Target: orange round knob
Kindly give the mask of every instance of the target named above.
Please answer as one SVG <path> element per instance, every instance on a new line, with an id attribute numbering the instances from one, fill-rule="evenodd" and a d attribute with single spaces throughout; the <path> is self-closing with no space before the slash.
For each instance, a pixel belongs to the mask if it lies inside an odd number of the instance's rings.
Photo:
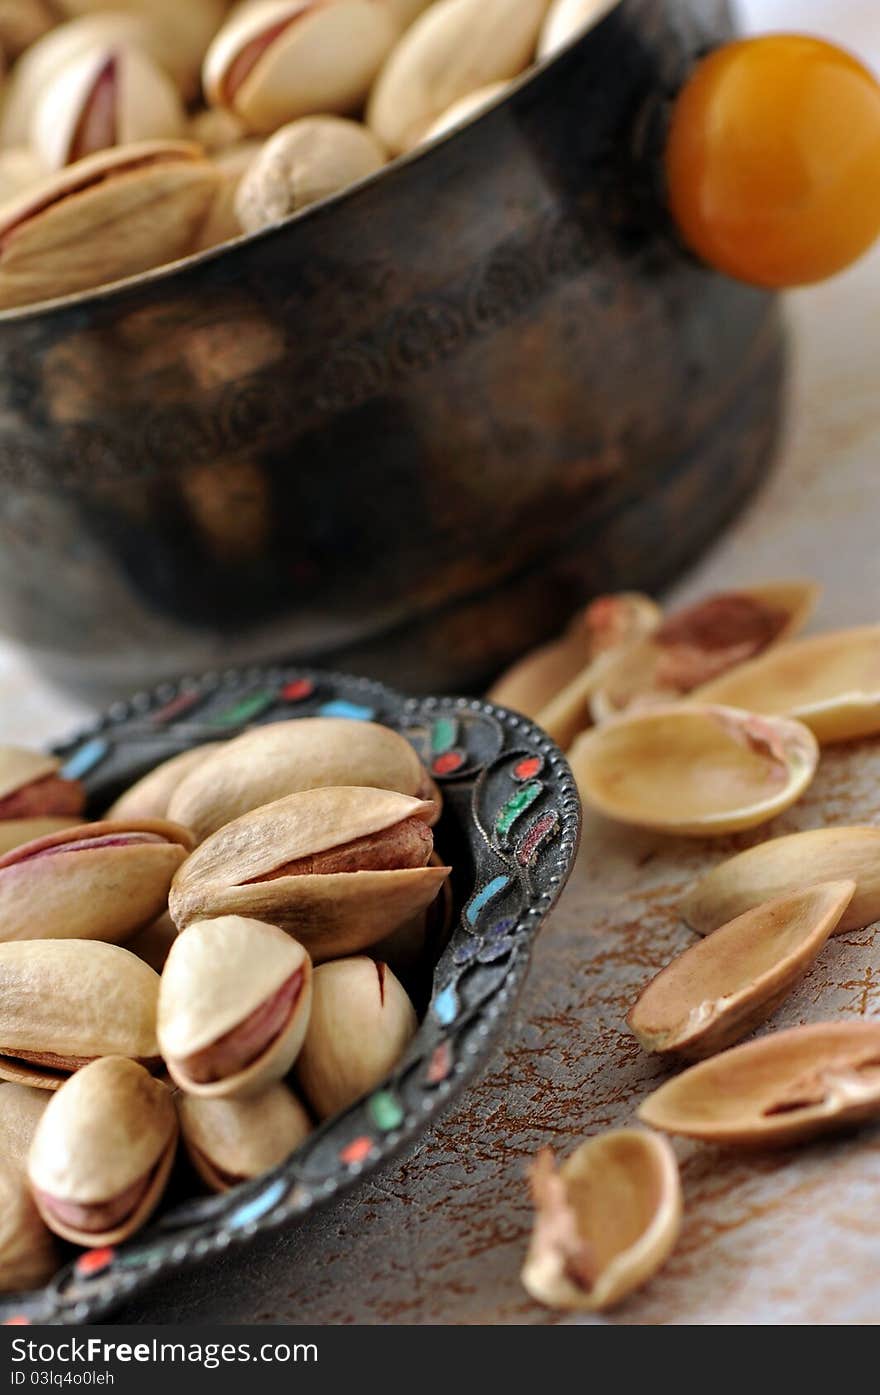
<path id="1" fill-rule="evenodd" d="M 666 153 L 666 168 L 671 209 L 686 244 L 707 263 L 741 280 L 778 289 L 823 280 L 854 262 L 880 236 L 880 86 L 870 72 L 851 55 L 823 41 L 793 34 L 739 41 L 717 51 L 699 65 L 676 101 Z"/>

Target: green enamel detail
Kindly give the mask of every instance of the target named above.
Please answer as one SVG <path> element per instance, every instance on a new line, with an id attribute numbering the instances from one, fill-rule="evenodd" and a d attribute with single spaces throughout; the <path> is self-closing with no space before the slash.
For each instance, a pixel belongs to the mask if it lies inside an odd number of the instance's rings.
<path id="1" fill-rule="evenodd" d="M 249 696 L 212 719 L 212 726 L 232 727 L 240 725 L 263 713 L 274 704 L 276 697 L 275 693 L 259 692 Z"/>
<path id="2" fill-rule="evenodd" d="M 514 824 L 536 800 L 542 792 L 544 786 L 539 782 L 532 782 L 521 789 L 503 806 L 496 822 L 496 830 L 503 839 L 509 833 Z"/>
<path id="3" fill-rule="evenodd" d="M 432 733 L 432 750 L 435 755 L 444 754 L 455 746 L 457 738 L 457 723 L 455 719 L 441 718 L 434 723 Z"/>
<path id="4" fill-rule="evenodd" d="M 398 1099 L 388 1091 L 381 1091 L 372 1096 L 368 1104 L 368 1111 L 373 1121 L 380 1130 L 387 1132 L 399 1127 L 404 1119 L 404 1111 Z"/>

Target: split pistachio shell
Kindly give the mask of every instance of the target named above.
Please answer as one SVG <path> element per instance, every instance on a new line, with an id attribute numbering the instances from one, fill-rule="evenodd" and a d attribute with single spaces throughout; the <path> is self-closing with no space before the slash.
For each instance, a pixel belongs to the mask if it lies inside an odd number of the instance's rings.
<path id="1" fill-rule="evenodd" d="M 179 85 L 183 96 L 188 100 L 197 94 L 202 59 L 210 43 L 226 16 L 227 0 L 62 0 L 61 9 L 70 16 L 79 16 L 73 23 L 82 24 L 102 20 L 124 18 L 139 26 L 142 34 L 140 41 L 146 50 L 169 71 Z"/>
<path id="2" fill-rule="evenodd" d="M 155 1069 L 159 1064 L 156 1017 L 160 978 L 151 968 L 123 948 L 99 942 L 67 939 L 20 941 L 0 944 L 0 1079 L 56 1090 L 70 1074 L 99 1056 L 123 1055 Z"/>
<path id="3" fill-rule="evenodd" d="M 157 918 L 164 909 L 174 873 L 183 864 L 193 843 L 186 830 L 166 821 L 143 819 L 77 825 L 25 844 L 0 857 L 0 940 L 89 939 L 120 943 Z"/>
<path id="4" fill-rule="evenodd" d="M 402 794 L 371 788 L 327 788 L 303 791 L 268 804 L 224 826 L 197 848 L 175 877 L 169 900 L 170 912 L 180 928 L 211 916 L 244 915 L 271 922 L 301 939 L 315 962 L 364 950 L 430 905 L 448 876 L 449 868 L 427 865 L 433 844 L 428 826 L 434 806 Z"/>
<path id="5" fill-rule="evenodd" d="M 162 763 L 140 779 L 113 803 L 105 817 L 110 820 L 131 819 L 163 819 L 167 817 L 169 804 L 176 789 L 190 773 L 212 754 L 221 749 L 223 743 L 212 742 L 184 751 Z"/>
<path id="6" fill-rule="evenodd" d="M 809 726 L 822 744 L 870 736 L 880 732 L 880 626 L 867 626 L 823 634 L 787 644 L 700 689 L 698 696 L 701 700 L 748 704 L 755 712 L 792 715 Z"/>
<path id="7" fill-rule="evenodd" d="M 452 104 L 427 130 L 423 138 L 425 142 L 433 140 L 445 135 L 479 114 L 497 101 L 508 89 L 509 83 L 503 81 L 489 84 L 461 98 Z"/>
<path id="8" fill-rule="evenodd" d="M 322 1120 L 340 1112 L 379 1085 L 402 1058 L 417 1029 L 416 1013 L 407 994 L 388 966 L 365 957 L 355 957 L 324 964 L 315 970 L 312 1013 L 302 1050 L 296 1064 L 296 1077 L 302 1092 L 317 1116 Z"/>
<path id="9" fill-rule="evenodd" d="M 169 1089 L 132 1060 L 108 1056 L 94 1062 L 71 1077 L 51 1099 L 37 1127 L 28 1159 L 28 1176 L 37 1206 L 48 1228 L 73 1243 L 92 1247 L 118 1244 L 141 1228 L 158 1205 L 168 1180 L 176 1147 L 178 1128 L 174 1105 Z"/>
<path id="10" fill-rule="evenodd" d="M 593 720 L 602 721 L 631 708 L 680 698 L 784 640 L 802 628 L 815 607 L 820 588 L 811 582 L 796 581 L 765 584 L 716 595 L 668 616 L 648 637 L 609 664 L 591 698 Z M 762 711 L 731 699 L 727 705 Z M 720 697 L 712 701 L 728 702 Z"/>
<path id="11" fill-rule="evenodd" d="M 538 42 L 537 55 L 539 59 L 549 58 L 575 39 L 596 25 L 617 4 L 619 0 L 554 0 L 545 19 Z"/>
<path id="12" fill-rule="evenodd" d="M 0 1168 L 18 1168 L 24 1173 L 28 1154 L 37 1125 L 50 1099 L 49 1091 L 5 1081 L 0 1084 Z"/>
<path id="13" fill-rule="evenodd" d="M 426 968 L 436 963 L 442 949 L 447 943 L 453 926 L 454 902 L 450 882 L 446 880 L 431 905 L 408 920 L 389 935 L 369 947 L 370 957 L 379 962 L 384 962 L 408 987 L 412 980 L 424 976 Z M 428 865 L 443 866 L 442 862 L 435 852 Z"/>
<path id="14" fill-rule="evenodd" d="M 261 726 L 227 743 L 181 783 L 170 801 L 168 816 L 191 830 L 199 841 L 246 813 L 293 793 L 328 786 L 367 786 L 398 791 L 409 796 L 423 796 L 428 776 L 412 746 L 398 733 L 378 724 L 335 718 L 306 718 Z"/>
<path id="15" fill-rule="evenodd" d="M 192 252 L 220 179 L 214 165 L 194 146 L 182 142 L 156 141 L 124 146 L 91 155 L 51 177 L 3 207 L 0 222 L 0 308 L 8 308 L 54 298 L 94 288 L 171 262 Z"/>
<path id="16" fill-rule="evenodd" d="M 614 719 L 578 738 L 570 755 L 572 767 L 583 801 L 607 816 L 624 823 L 690 836 L 717 836 L 761 825 L 792 805 L 810 784 L 818 765 L 818 748 L 810 730 L 798 722 L 758 716 L 732 708 L 683 703 L 658 707 Z"/>
<path id="17" fill-rule="evenodd" d="M 48 1281 L 58 1267 L 59 1261 L 53 1237 L 43 1222 L 35 1205 L 23 1168 L 8 1166 L 0 1161 L 0 1293 L 11 1293 L 37 1288 Z"/>
<path id="18" fill-rule="evenodd" d="M 252 233 L 279 222 L 312 204 L 326 199 L 379 170 L 386 162 L 385 153 L 371 132 L 359 122 L 333 116 L 312 116 L 287 124 L 268 140 L 244 176 L 239 186 L 235 204 L 238 220 L 243 230 Z"/>
<path id="19" fill-rule="evenodd" d="M 836 929 L 837 933 L 860 928 L 880 919 L 880 827 L 854 826 L 811 830 L 766 841 L 722 862 L 689 890 L 681 910 L 688 924 L 700 934 L 708 934 L 721 925 L 768 900 L 797 891 L 810 884 L 852 879 L 857 888 Z"/>
<path id="20" fill-rule="evenodd" d="M 33 841 L 38 840 L 81 824 L 82 815 L 74 817 L 48 817 L 44 818 L 0 820 L 0 857 L 13 850 Z"/>
<path id="21" fill-rule="evenodd" d="M 320 112 L 347 113 L 361 105 L 375 76 L 397 36 L 397 26 L 388 9 L 374 0 L 261 0 L 235 12 L 219 32 L 206 55 L 203 72 L 204 91 L 211 105 L 228 107 L 254 132 L 268 134 L 298 117 Z"/>
<path id="22" fill-rule="evenodd" d="M 311 960 L 302 945 L 274 925 L 238 916 L 223 916 L 190 925 L 175 941 L 162 974 L 158 1008 L 158 1037 L 162 1053 L 175 1082 L 190 1094 L 207 1097 L 248 1097 L 285 1076 L 300 1050 L 308 1023 L 312 996 Z"/>
<path id="23" fill-rule="evenodd" d="M 155 61 L 134 46 L 113 45 L 90 48 L 60 68 L 34 109 L 31 124 L 31 143 L 48 170 L 57 170 L 97 151 L 142 141 L 183 136 L 186 118 L 176 86 Z"/>
<path id="24" fill-rule="evenodd" d="M 396 156 L 418 145 L 431 125 L 459 99 L 489 84 L 514 78 L 530 64 L 547 6 L 547 0 L 438 0 L 409 28 L 392 51 L 374 86 L 368 108 L 368 122 L 385 148 Z"/>
<path id="25" fill-rule="evenodd" d="M 629 646 L 653 630 L 661 621 L 661 611 L 649 598 L 636 593 L 621 593 L 598 598 L 578 614 L 560 638 L 531 652 L 518 662 L 493 685 L 488 695 L 490 700 L 534 718 L 556 739 L 567 745 L 577 732 L 590 722 L 589 699 L 611 655 Z"/>
<path id="26" fill-rule="evenodd" d="M 240 1183 L 260 1176 L 284 1162 L 301 1144 L 312 1130 L 309 1116 L 287 1085 L 277 1083 L 248 1099 L 208 1099 L 182 1094 L 178 1100 L 182 1137 L 191 1161 L 204 1182 L 215 1192 L 223 1192 Z"/>
<path id="27" fill-rule="evenodd" d="M 638 1113 L 645 1122 L 668 1133 L 680 1134 L 718 1145 L 749 1147 L 780 1147 L 807 1140 L 820 1134 L 880 1116 L 880 1021 L 853 1020 L 794 1027 L 737 1047 L 696 1065 L 665 1083 L 640 1106 Z"/>
<path id="28" fill-rule="evenodd" d="M 140 931 L 126 943 L 126 948 L 161 975 L 172 946 L 178 935 L 178 931 L 169 913 L 165 912 L 154 922 Z"/>
<path id="29" fill-rule="evenodd" d="M 680 1232 L 682 1205 L 678 1165 L 668 1141 L 643 1129 L 619 1129 L 590 1137 L 559 1168 L 549 1147 L 538 1156 L 531 1177 L 536 1216 L 528 1255 L 522 1273 L 523 1284 L 533 1298 L 551 1308 L 575 1311 L 599 1311 L 612 1307 L 653 1277 L 672 1252 Z"/>
<path id="30" fill-rule="evenodd" d="M 806 973 L 839 923 L 856 890 L 853 880 L 820 885 L 786 894 L 744 913 L 685 951 L 648 985 L 627 1017 L 628 1026 L 646 1050 L 700 1059 L 730 1046 L 765 1021 Z"/>
<path id="31" fill-rule="evenodd" d="M 58 817 L 70 818 L 83 813 L 86 795 L 79 781 L 65 779 L 60 775 L 61 763 L 57 759 L 17 747 L 3 746 L 0 750 L 0 821 Z"/>

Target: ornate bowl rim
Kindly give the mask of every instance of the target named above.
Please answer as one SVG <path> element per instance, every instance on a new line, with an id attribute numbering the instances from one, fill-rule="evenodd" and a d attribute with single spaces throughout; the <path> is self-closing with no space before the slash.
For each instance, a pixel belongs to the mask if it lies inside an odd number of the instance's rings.
<path id="1" fill-rule="evenodd" d="M 475 872 L 456 925 L 436 967 L 429 1007 L 406 1058 L 369 1097 L 324 1124 L 282 1166 L 223 1195 L 182 1202 L 119 1249 L 89 1250 L 65 1266 L 43 1289 L 0 1298 L 0 1323 L 84 1323 L 104 1316 L 163 1275 L 292 1222 L 383 1166 L 435 1122 L 482 1065 L 513 1010 L 527 973 L 537 932 L 558 899 L 573 868 L 580 839 L 582 806 L 564 755 L 538 726 L 516 713 L 481 700 L 458 697 L 408 698 L 374 681 L 292 664 L 214 672 L 168 684 L 113 704 L 95 723 L 55 747 L 68 775 L 82 778 L 92 796 L 125 782 L 170 755 L 206 740 L 233 736 L 252 725 L 301 715 L 341 715 L 383 722 L 409 735 L 444 791 L 448 819 L 466 839 Z"/>
<path id="2" fill-rule="evenodd" d="M 435 139 L 419 145 L 410 151 L 391 160 L 388 165 L 349 185 L 339 192 L 291 215 L 280 222 L 254 233 L 244 233 L 221 244 L 100 286 L 0 311 L 0 326 L 77 307 L 85 308 L 114 298 L 142 285 L 153 285 L 211 262 L 223 259 L 244 247 L 285 234 L 290 227 L 315 218 L 331 215 L 338 206 L 356 198 L 361 191 L 394 176 L 410 166 L 431 156 L 435 151 L 461 136 L 484 118 L 515 102 L 523 90 L 537 84 L 575 47 L 588 43 L 616 9 L 626 4 L 628 0 L 603 0 L 607 7 L 587 31 L 574 35 L 553 53 L 534 63 L 521 74 L 510 80 L 504 92 L 459 124 Z"/>

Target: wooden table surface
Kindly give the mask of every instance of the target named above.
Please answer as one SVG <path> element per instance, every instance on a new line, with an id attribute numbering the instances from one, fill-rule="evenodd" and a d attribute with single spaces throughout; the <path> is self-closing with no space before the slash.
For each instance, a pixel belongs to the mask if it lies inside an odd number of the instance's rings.
<path id="1" fill-rule="evenodd" d="M 130 1322 L 535 1323 L 560 1320 L 531 1303 L 517 1281 L 531 1218 L 524 1175 L 528 1159 L 547 1141 L 565 1152 L 585 1135 L 632 1118 L 633 1107 L 662 1072 L 622 1029 L 625 1011 L 642 984 L 691 938 L 677 915 L 681 892 L 693 877 L 734 850 L 767 836 L 830 822 L 880 822 L 880 742 L 828 751 L 809 797 L 767 829 L 710 845 L 631 834 L 588 819 L 577 871 L 539 943 L 518 1019 L 480 1081 L 412 1155 L 298 1228 L 164 1284 L 121 1315 Z M 692 1145 L 679 1146 L 687 1210 L 681 1243 L 663 1273 L 608 1319 L 614 1323 L 880 1322 L 880 1129 L 793 1152 L 746 1161 Z M 880 353 L 880 254 L 829 285 L 789 297 L 796 350 L 788 431 L 778 467 L 746 515 L 675 593 L 682 600 L 731 584 L 796 574 L 816 576 L 826 588 L 813 628 L 880 620 L 880 415 L 876 374 Z M 880 942 L 873 928 L 835 939 L 773 1025 L 880 1013 Z M 0 648 L 0 715 L 4 740 L 38 741 L 62 734 L 85 714 L 41 685 L 18 654 Z M 880 60 L 880 14 L 872 0 L 748 0 L 748 19 L 761 27 L 799 27 L 836 33 Z"/>

